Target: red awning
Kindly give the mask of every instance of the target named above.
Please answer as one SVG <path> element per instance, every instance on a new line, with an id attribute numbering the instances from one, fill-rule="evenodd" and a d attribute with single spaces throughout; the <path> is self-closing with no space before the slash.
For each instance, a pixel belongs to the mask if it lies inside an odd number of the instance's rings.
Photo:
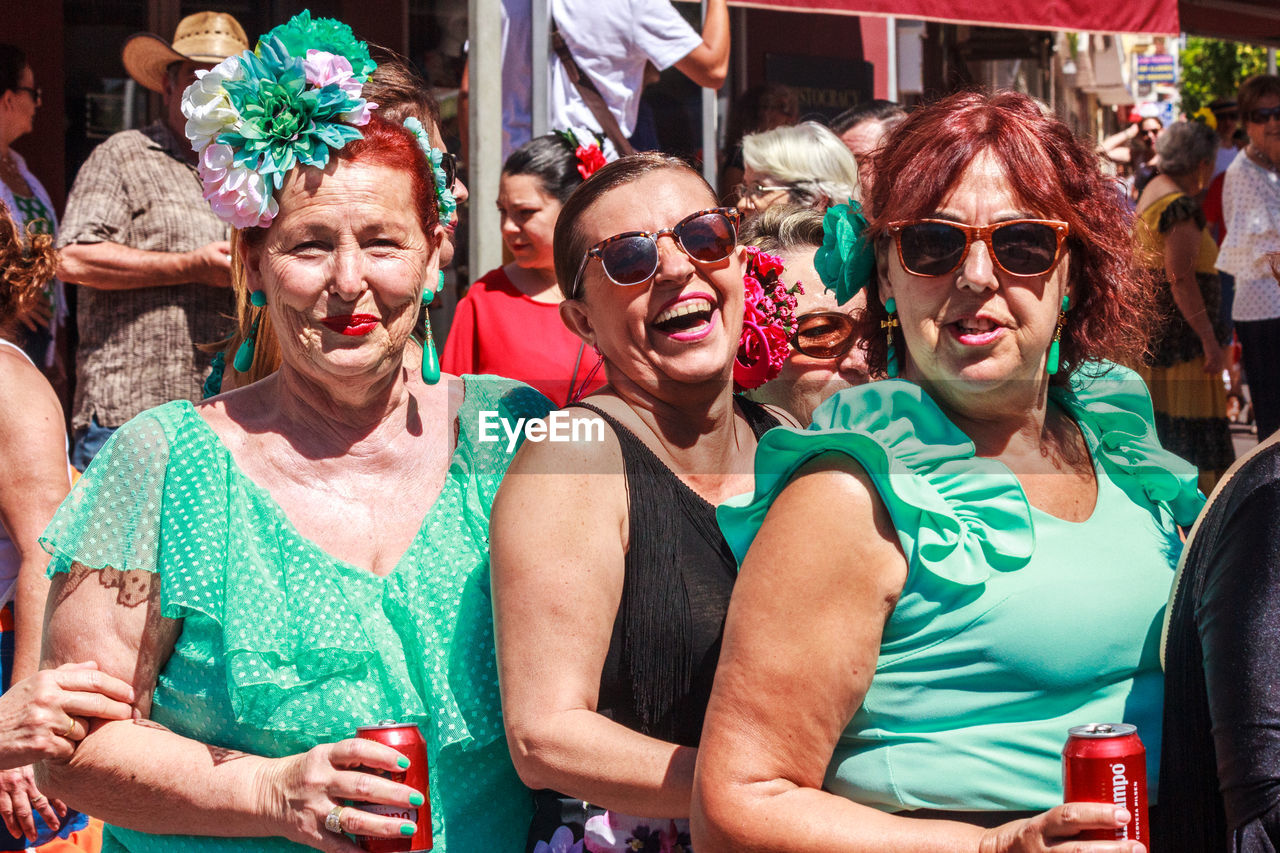
<path id="1" fill-rule="evenodd" d="M 1178 0 L 1035 0 L 1031 2 L 1009 2 L 1005 0 L 730 0 L 731 5 L 795 11 L 807 11 L 834 14 L 866 15 L 1026 29 L 1116 33 L 1174 34 L 1179 33 Z M 1231 4 L 1231 0 L 1198 0 L 1198 2 Z M 1270 6 L 1277 0 L 1260 0 Z"/>
<path id="2" fill-rule="evenodd" d="M 1207 36 L 1280 47 L 1280 3 L 1275 0 L 1181 0 L 1179 7 L 1180 22 L 1184 31 L 1196 35 Z"/>

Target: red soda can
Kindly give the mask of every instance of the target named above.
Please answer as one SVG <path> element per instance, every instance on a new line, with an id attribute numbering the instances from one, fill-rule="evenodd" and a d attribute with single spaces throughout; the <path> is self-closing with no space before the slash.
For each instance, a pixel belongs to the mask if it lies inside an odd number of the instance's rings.
<path id="1" fill-rule="evenodd" d="M 358 727 L 356 736 L 389 746 L 403 754 L 410 761 L 409 768 L 399 772 L 371 771 L 399 783 L 405 784 L 424 794 L 424 803 L 418 807 L 404 807 L 373 803 L 352 802 L 352 807 L 378 815 L 416 823 L 417 830 L 411 837 L 393 838 L 378 838 L 358 835 L 354 837 L 362 850 L 372 853 L 425 853 L 433 848 L 428 772 L 428 762 L 425 742 L 416 724 L 403 724 L 392 721 L 383 721 L 375 725 Z"/>
<path id="2" fill-rule="evenodd" d="M 1085 840 L 1136 840 L 1150 850 L 1150 836 L 1145 749 L 1137 734 L 1136 726 L 1122 723 L 1108 724 L 1095 724 L 1071 727 L 1063 753 L 1064 803 L 1074 801 L 1108 803 L 1124 807 L 1131 815 L 1130 823 L 1113 830 L 1091 830 L 1080 833 L 1077 838 Z"/>

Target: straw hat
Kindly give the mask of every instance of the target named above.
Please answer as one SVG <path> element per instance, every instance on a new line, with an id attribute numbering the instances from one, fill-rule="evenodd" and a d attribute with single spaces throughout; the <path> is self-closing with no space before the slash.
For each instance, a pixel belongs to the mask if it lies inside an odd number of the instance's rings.
<path id="1" fill-rule="evenodd" d="M 249 49 L 248 38 L 238 21 L 229 14 L 205 11 L 184 17 L 177 25 L 172 44 L 152 33 L 139 33 L 129 37 L 122 50 L 123 64 L 131 77 L 146 88 L 162 93 L 166 68 L 172 63 L 187 61 L 215 64 L 230 56 Z"/>

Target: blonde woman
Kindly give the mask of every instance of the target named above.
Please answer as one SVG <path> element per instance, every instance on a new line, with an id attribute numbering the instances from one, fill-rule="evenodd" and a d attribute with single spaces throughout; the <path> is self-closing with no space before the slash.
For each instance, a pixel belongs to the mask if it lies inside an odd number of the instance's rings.
<path id="1" fill-rule="evenodd" d="M 824 210 L 832 205 L 861 197 L 857 163 L 853 155 L 837 135 L 821 124 L 808 121 L 797 125 L 749 135 L 743 138 L 744 178 L 739 188 L 737 206 L 744 216 L 750 217 L 774 203 L 787 202 Z"/>

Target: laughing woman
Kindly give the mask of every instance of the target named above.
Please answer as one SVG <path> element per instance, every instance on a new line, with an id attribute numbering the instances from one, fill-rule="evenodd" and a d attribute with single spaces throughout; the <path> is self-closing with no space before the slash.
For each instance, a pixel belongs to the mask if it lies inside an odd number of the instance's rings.
<path id="1" fill-rule="evenodd" d="M 560 310 L 568 326 L 602 357 L 608 386 L 570 410 L 575 421 L 604 421 L 610 427 L 578 442 L 527 444 L 495 502 L 492 523 L 493 585 L 501 687 L 509 743 L 521 778 L 538 792 L 529 850 L 584 841 L 586 850 L 624 851 L 643 841 L 688 847 L 687 826 L 694 761 L 718 655 L 723 622 L 736 573 L 731 554 L 715 525 L 714 504 L 752 487 L 750 464 L 759 435 L 779 421 L 764 407 L 733 395 L 733 367 L 743 324 L 745 251 L 735 249 L 737 211 L 716 207 L 712 189 L 685 163 L 650 153 L 606 165 L 568 200 L 555 227 L 555 267 L 566 299 Z"/>

